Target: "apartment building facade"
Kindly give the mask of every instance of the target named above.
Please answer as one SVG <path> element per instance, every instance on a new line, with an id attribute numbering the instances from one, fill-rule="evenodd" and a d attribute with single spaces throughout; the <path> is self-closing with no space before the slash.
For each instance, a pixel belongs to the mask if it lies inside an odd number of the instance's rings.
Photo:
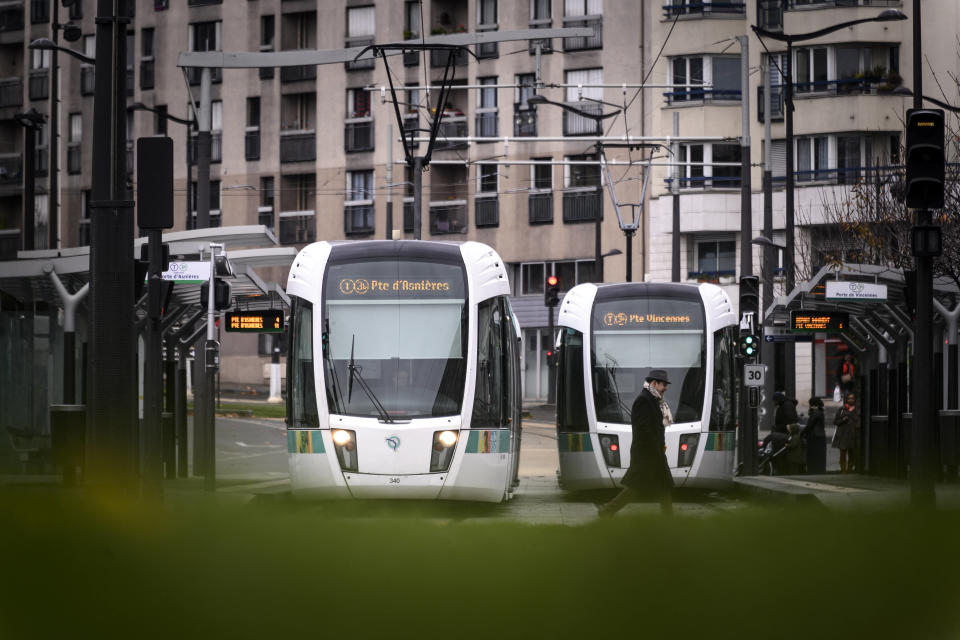
<path id="1" fill-rule="evenodd" d="M 154 110 L 128 110 L 128 167 L 135 184 L 133 144 L 137 137 L 166 133 L 174 140 L 175 230 L 194 227 L 196 211 L 195 145 L 189 142 L 189 129 L 163 116 L 192 119 L 191 103 L 199 99 L 200 72 L 176 67 L 177 54 L 184 51 L 277 51 L 348 48 L 446 33 L 588 26 L 595 29 L 592 37 L 508 41 L 483 45 L 454 58 L 454 86 L 444 106 L 441 135 L 466 139 L 438 142 L 423 178 L 422 238 L 434 240 L 486 242 L 497 249 L 509 267 L 514 306 L 523 330 L 526 397 L 546 398 L 548 334 L 542 287 L 547 274 L 559 274 L 564 288 L 599 279 L 596 253 L 621 252 L 604 259 L 604 280 L 619 281 L 625 277 L 624 239 L 603 186 L 592 135 L 647 135 L 643 112 L 647 95 L 636 90 L 648 51 L 642 36 L 650 10 L 641 3 L 592 0 L 347 0 L 258 0 L 246 2 L 137 0 L 127 39 L 128 102 Z M 382 59 L 316 66 L 212 71 L 210 226 L 262 224 L 272 229 L 281 244 L 299 246 L 317 240 L 412 238 L 412 174 L 406 164 L 387 80 L 392 75 L 405 129 L 428 129 L 435 116 L 445 53 L 412 51 Z M 0 47 L 5 66 L 0 73 L 0 183 L 0 237 L 6 256 L 15 255 L 21 227 L 23 135 L 14 115 L 32 109 L 49 116 L 50 55 L 27 49 L 32 39 L 51 36 L 50 0 L 28 0 L 0 6 Z M 61 53 L 59 65 L 59 247 L 88 244 L 94 68 Z M 224 335 L 223 384 L 261 385 L 270 343 L 247 336 Z M 642 180 L 636 150 L 610 149 L 607 154 L 620 201 L 638 202 Z M 94 55 L 95 3 L 81 2 L 60 11 L 60 20 L 81 27 L 82 39 L 64 45 Z M 57 147 L 44 137 L 48 124 L 38 132 L 36 238 L 47 238 L 47 179 L 40 159 Z M 607 113 L 630 102 L 625 114 L 597 122 L 550 104 L 527 104 L 534 92 L 591 113 Z M 643 233 L 633 236 L 633 279 L 644 278 Z M 274 269 L 263 275 L 284 283 L 286 270 Z M 427 144 L 420 141 L 414 152 L 424 155 Z M 392 223 L 387 222 L 387 203 L 392 203 Z M 538 62 L 543 88 L 536 89 Z"/>

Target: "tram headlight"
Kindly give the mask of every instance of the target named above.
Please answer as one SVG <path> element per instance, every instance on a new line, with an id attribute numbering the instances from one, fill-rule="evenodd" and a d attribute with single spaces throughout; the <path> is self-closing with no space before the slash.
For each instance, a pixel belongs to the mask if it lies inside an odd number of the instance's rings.
<path id="1" fill-rule="evenodd" d="M 459 436 L 458 431 L 448 430 L 434 432 L 431 453 L 431 457 L 430 472 L 443 472 L 447 471 L 453 456 Z"/>
<path id="2" fill-rule="evenodd" d="M 607 467 L 615 468 L 619 468 L 621 464 L 619 441 L 619 436 L 611 434 L 600 434 L 599 438 L 601 450 Z"/>
<path id="3" fill-rule="evenodd" d="M 692 465 L 695 457 L 699 441 L 700 433 L 689 433 L 687 434 L 682 434 L 679 441 L 678 460 L 677 467 L 688 467 Z"/>
<path id="4" fill-rule="evenodd" d="M 356 472 L 358 471 L 358 462 L 356 440 L 355 432 L 351 430 L 339 429 L 334 429 L 331 434 L 336 454 L 342 470 Z"/>

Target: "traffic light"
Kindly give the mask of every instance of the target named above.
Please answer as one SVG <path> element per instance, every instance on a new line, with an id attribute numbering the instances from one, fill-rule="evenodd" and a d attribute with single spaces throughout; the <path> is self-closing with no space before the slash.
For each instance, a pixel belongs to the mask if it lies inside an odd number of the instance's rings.
<path id="1" fill-rule="evenodd" d="M 907 111 L 906 142 L 906 205 L 911 208 L 928 209 L 935 209 L 944 207 L 945 160 L 944 144 L 944 112 L 939 109 L 912 109 Z"/>
<path id="2" fill-rule="evenodd" d="M 746 334 L 740 336 L 738 340 L 738 348 L 740 355 L 746 358 L 751 358 L 755 356 L 759 353 L 759 348 L 760 344 L 758 336 L 753 334 Z"/>
<path id="3" fill-rule="evenodd" d="M 548 307 L 554 307 L 558 305 L 560 300 L 560 278 L 555 275 L 551 275 L 546 278 L 545 295 L 545 305 Z"/>
<path id="4" fill-rule="evenodd" d="M 215 278 L 214 297 L 214 306 L 216 310 L 225 310 L 231 308 L 232 294 L 232 289 L 230 283 L 220 278 Z M 209 281 L 205 281 L 201 286 L 200 293 L 200 303 L 203 308 L 207 308 L 209 291 L 208 286 Z"/>
<path id="5" fill-rule="evenodd" d="M 742 276 L 740 280 L 739 298 L 740 302 L 740 312 L 741 316 L 746 313 L 754 313 L 756 318 L 759 308 L 759 278 L 755 276 Z"/>

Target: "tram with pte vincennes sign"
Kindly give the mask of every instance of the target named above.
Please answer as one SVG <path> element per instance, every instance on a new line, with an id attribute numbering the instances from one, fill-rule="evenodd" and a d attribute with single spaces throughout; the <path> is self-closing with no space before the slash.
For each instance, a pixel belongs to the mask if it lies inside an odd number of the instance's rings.
<path id="1" fill-rule="evenodd" d="M 521 428 L 519 326 L 509 304 L 507 273 L 497 252 L 482 243 L 386 241 L 316 242 L 300 251 L 291 268 L 287 285 L 291 306 L 287 385 L 288 452 L 293 493 L 296 497 L 446 499 L 498 502 L 510 498 L 517 481 Z"/>
<path id="2" fill-rule="evenodd" d="M 676 487 L 722 487 L 731 484 L 734 470 L 739 387 L 735 359 L 738 324 L 730 299 L 720 287 L 710 284 L 625 283 L 621 284 L 581 284 L 571 289 L 561 302 L 558 320 L 557 424 L 561 487 L 571 490 L 617 488 L 630 464 L 631 408 L 651 369 L 664 369 L 671 380 L 665 397 L 673 416 L 673 423 L 665 428 L 666 456 Z"/>

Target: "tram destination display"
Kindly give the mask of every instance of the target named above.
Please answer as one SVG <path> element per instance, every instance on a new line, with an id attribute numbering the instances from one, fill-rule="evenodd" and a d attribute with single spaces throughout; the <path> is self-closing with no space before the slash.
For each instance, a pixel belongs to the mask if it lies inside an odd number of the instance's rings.
<path id="1" fill-rule="evenodd" d="M 849 316 L 848 312 L 830 311 L 820 311 L 792 310 L 791 314 L 790 327 L 791 332 L 806 333 L 840 333 L 845 331 L 849 322 Z"/>
<path id="2" fill-rule="evenodd" d="M 279 310 L 257 310 L 259 311 L 227 312 L 225 316 L 226 331 L 231 332 L 260 333 L 279 333 L 284 331 L 284 321 L 283 312 Z"/>

